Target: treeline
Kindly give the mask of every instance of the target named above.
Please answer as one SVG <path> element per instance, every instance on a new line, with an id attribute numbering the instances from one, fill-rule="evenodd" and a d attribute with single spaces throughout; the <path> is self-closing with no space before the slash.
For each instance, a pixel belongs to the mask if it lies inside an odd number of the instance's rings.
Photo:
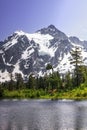
<path id="1" fill-rule="evenodd" d="M 0 97 L 3 97 L 3 94 L 4 90 L 14 91 L 16 90 L 29 89 L 34 91 L 37 90 L 41 90 L 41 89 L 46 92 L 50 94 L 54 92 L 58 92 L 58 93 L 62 91 L 63 92 L 65 92 L 73 89 L 80 86 L 81 84 L 85 84 L 83 85 L 87 86 L 87 67 L 83 66 L 79 66 L 78 71 L 78 75 L 77 77 L 76 72 L 72 74 L 69 72 L 66 73 L 66 75 L 60 75 L 59 72 L 53 72 L 51 75 L 51 72 L 48 76 L 47 74 L 43 77 L 35 77 L 32 73 L 29 77 L 28 81 L 26 83 L 24 82 L 22 77 L 21 74 L 16 74 L 17 78 L 16 76 L 16 81 L 12 80 L 12 78 L 9 82 L 1 83 L 0 86 Z"/>
<path id="2" fill-rule="evenodd" d="M 24 89 L 28 89 L 39 90 L 37 89 L 50 90 L 57 89 L 61 88 L 62 84 L 62 78 L 61 80 L 60 76 L 58 72 L 53 72 L 53 73 L 48 75 L 46 74 L 45 76 L 41 77 L 35 77 L 34 74 L 30 74 L 29 78 L 27 82 L 24 82 L 23 78 L 22 78 L 21 74 L 16 74 L 16 78 L 15 82 L 12 78 L 10 81 L 6 82 L 0 84 L 0 88 L 8 89 L 9 91 L 16 90 Z"/>
<path id="3" fill-rule="evenodd" d="M 4 95 L 4 90 L 14 91 L 17 90 L 21 90 L 25 89 L 23 90 L 29 89 L 27 90 L 32 90 L 32 92 L 38 90 L 42 90 L 47 93 L 50 94 L 57 92 L 59 93 L 62 92 L 66 92 L 80 86 L 82 84 L 84 84 L 84 86 L 87 86 L 87 67 L 82 64 L 81 56 L 81 52 L 77 46 L 74 51 L 73 49 L 71 52 L 72 58 L 70 62 L 74 67 L 74 71 L 73 69 L 72 73 L 68 71 L 65 75 L 60 75 L 58 71 L 56 72 L 55 73 L 51 64 L 47 64 L 46 68 L 47 72 L 43 77 L 35 77 L 34 74 L 30 74 L 29 77 L 28 81 L 26 82 L 24 82 L 22 77 L 21 74 L 16 74 L 15 77 L 16 80 L 14 82 L 12 75 L 11 73 L 10 75 L 10 79 L 12 79 L 8 82 L 2 83 L 0 85 L 0 97 L 3 97 Z M 50 70 L 52 70 L 52 73 L 49 73 Z"/>

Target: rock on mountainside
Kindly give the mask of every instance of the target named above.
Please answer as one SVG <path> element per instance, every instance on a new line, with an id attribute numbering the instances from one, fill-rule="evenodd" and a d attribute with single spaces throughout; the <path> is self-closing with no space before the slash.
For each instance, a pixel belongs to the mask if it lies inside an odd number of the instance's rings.
<path id="1" fill-rule="evenodd" d="M 29 74 L 33 73 L 36 75 L 44 75 L 46 71 L 46 66 L 49 62 L 52 65 L 55 71 L 57 70 L 61 73 L 65 73 L 69 70 L 72 70 L 73 66 L 71 64 L 70 66 L 70 61 L 71 57 L 70 52 L 73 47 L 77 46 L 81 47 L 84 64 L 86 64 L 87 66 L 87 41 L 81 41 L 76 37 L 69 37 L 65 34 L 57 29 L 54 25 L 51 25 L 46 28 L 44 28 L 32 34 L 29 34 L 22 31 L 17 31 L 12 34 L 14 35 L 9 36 L 5 41 L 1 42 L 0 43 L 0 81 L 2 82 L 10 80 L 10 76 L 9 73 L 12 73 L 15 77 L 15 73 L 21 73 L 21 74 L 24 79 L 27 78 L 28 78 Z"/>

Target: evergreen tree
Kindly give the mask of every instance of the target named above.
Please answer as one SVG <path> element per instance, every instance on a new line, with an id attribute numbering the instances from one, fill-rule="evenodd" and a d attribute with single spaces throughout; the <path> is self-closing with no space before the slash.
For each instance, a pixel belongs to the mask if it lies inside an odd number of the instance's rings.
<path id="1" fill-rule="evenodd" d="M 47 75 L 49 75 L 49 76 L 46 76 L 46 88 L 47 90 L 52 89 L 51 83 L 52 85 L 51 81 L 52 83 L 52 78 L 51 80 L 50 75 L 51 75 L 48 71 L 52 70 L 52 74 L 53 72 L 53 68 L 51 64 L 47 64 L 46 68 L 47 72 Z"/>
<path id="2" fill-rule="evenodd" d="M 52 74 L 53 72 L 53 68 L 51 64 L 47 64 L 46 69 L 47 70 L 52 70 Z"/>
<path id="3" fill-rule="evenodd" d="M 20 73 L 16 73 L 15 75 L 16 81 L 16 89 L 20 89 L 24 88 L 24 84 L 22 76 Z"/>
<path id="4" fill-rule="evenodd" d="M 30 74 L 28 82 L 28 85 L 30 89 L 36 89 L 36 80 L 34 75 L 32 74 Z"/>
<path id="5" fill-rule="evenodd" d="M 72 78 L 69 71 L 68 72 L 65 76 L 65 88 L 67 89 L 71 89 L 72 87 Z"/>
<path id="6" fill-rule="evenodd" d="M 70 63 L 74 65 L 75 69 L 74 70 L 74 84 L 75 86 L 79 86 L 80 84 L 80 67 L 82 63 L 81 51 L 79 47 L 75 47 L 75 50 L 72 50 L 71 53 L 72 58 Z"/>
<path id="7" fill-rule="evenodd" d="M 38 82 L 38 88 L 40 89 L 42 89 L 40 88 L 45 89 L 46 85 L 45 87 L 45 82 L 44 77 L 39 77 Z"/>
<path id="8" fill-rule="evenodd" d="M 0 85 L 0 97 L 1 99 L 4 95 L 4 90 L 1 84 Z"/>
<path id="9" fill-rule="evenodd" d="M 6 82 L 7 86 L 7 89 L 10 90 L 14 90 L 15 88 L 15 82 L 13 78 L 13 74 L 11 73 L 9 73 L 10 79 L 10 80 L 7 84 Z"/>
<path id="10" fill-rule="evenodd" d="M 81 68 L 80 68 L 82 71 L 81 79 L 82 83 L 84 83 L 87 87 L 87 66 L 81 66 Z"/>

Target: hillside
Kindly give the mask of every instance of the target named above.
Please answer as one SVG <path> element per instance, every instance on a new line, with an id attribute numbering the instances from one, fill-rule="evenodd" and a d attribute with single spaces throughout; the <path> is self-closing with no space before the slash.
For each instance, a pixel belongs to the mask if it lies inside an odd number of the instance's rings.
<path id="1" fill-rule="evenodd" d="M 71 56 L 70 52 L 73 47 L 78 46 L 80 47 L 82 51 L 82 55 L 83 59 L 85 65 L 87 65 L 87 41 L 82 41 L 78 38 L 73 36 L 69 37 L 64 33 L 56 28 L 54 25 L 51 25 L 46 28 L 43 28 L 39 30 L 32 34 L 26 33 L 22 31 L 17 31 L 15 32 L 10 36 L 2 42 L 0 42 L 0 81 L 2 82 L 9 81 L 10 79 L 10 74 L 12 74 L 15 81 L 15 73 L 20 73 L 25 81 L 26 80 L 27 80 L 30 74 L 32 73 L 37 76 L 43 76 L 46 72 L 46 66 L 49 62 L 53 67 L 55 72 L 56 71 L 58 70 L 60 74 L 64 74 L 68 71 L 72 71 L 73 70 L 73 66 L 70 63 Z"/>

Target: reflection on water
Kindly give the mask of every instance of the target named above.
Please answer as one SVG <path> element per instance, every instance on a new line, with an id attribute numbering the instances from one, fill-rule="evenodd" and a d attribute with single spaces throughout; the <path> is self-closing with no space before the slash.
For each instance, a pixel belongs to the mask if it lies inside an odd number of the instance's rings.
<path id="1" fill-rule="evenodd" d="M 0 130 L 87 130 L 87 102 L 85 101 L 78 101 L 80 102 L 72 101 L 66 101 L 68 100 L 63 101 L 59 100 L 61 101 L 42 100 L 12 100 L 14 101 L 6 100 L 2 100 L 4 101 L 0 101 Z"/>

